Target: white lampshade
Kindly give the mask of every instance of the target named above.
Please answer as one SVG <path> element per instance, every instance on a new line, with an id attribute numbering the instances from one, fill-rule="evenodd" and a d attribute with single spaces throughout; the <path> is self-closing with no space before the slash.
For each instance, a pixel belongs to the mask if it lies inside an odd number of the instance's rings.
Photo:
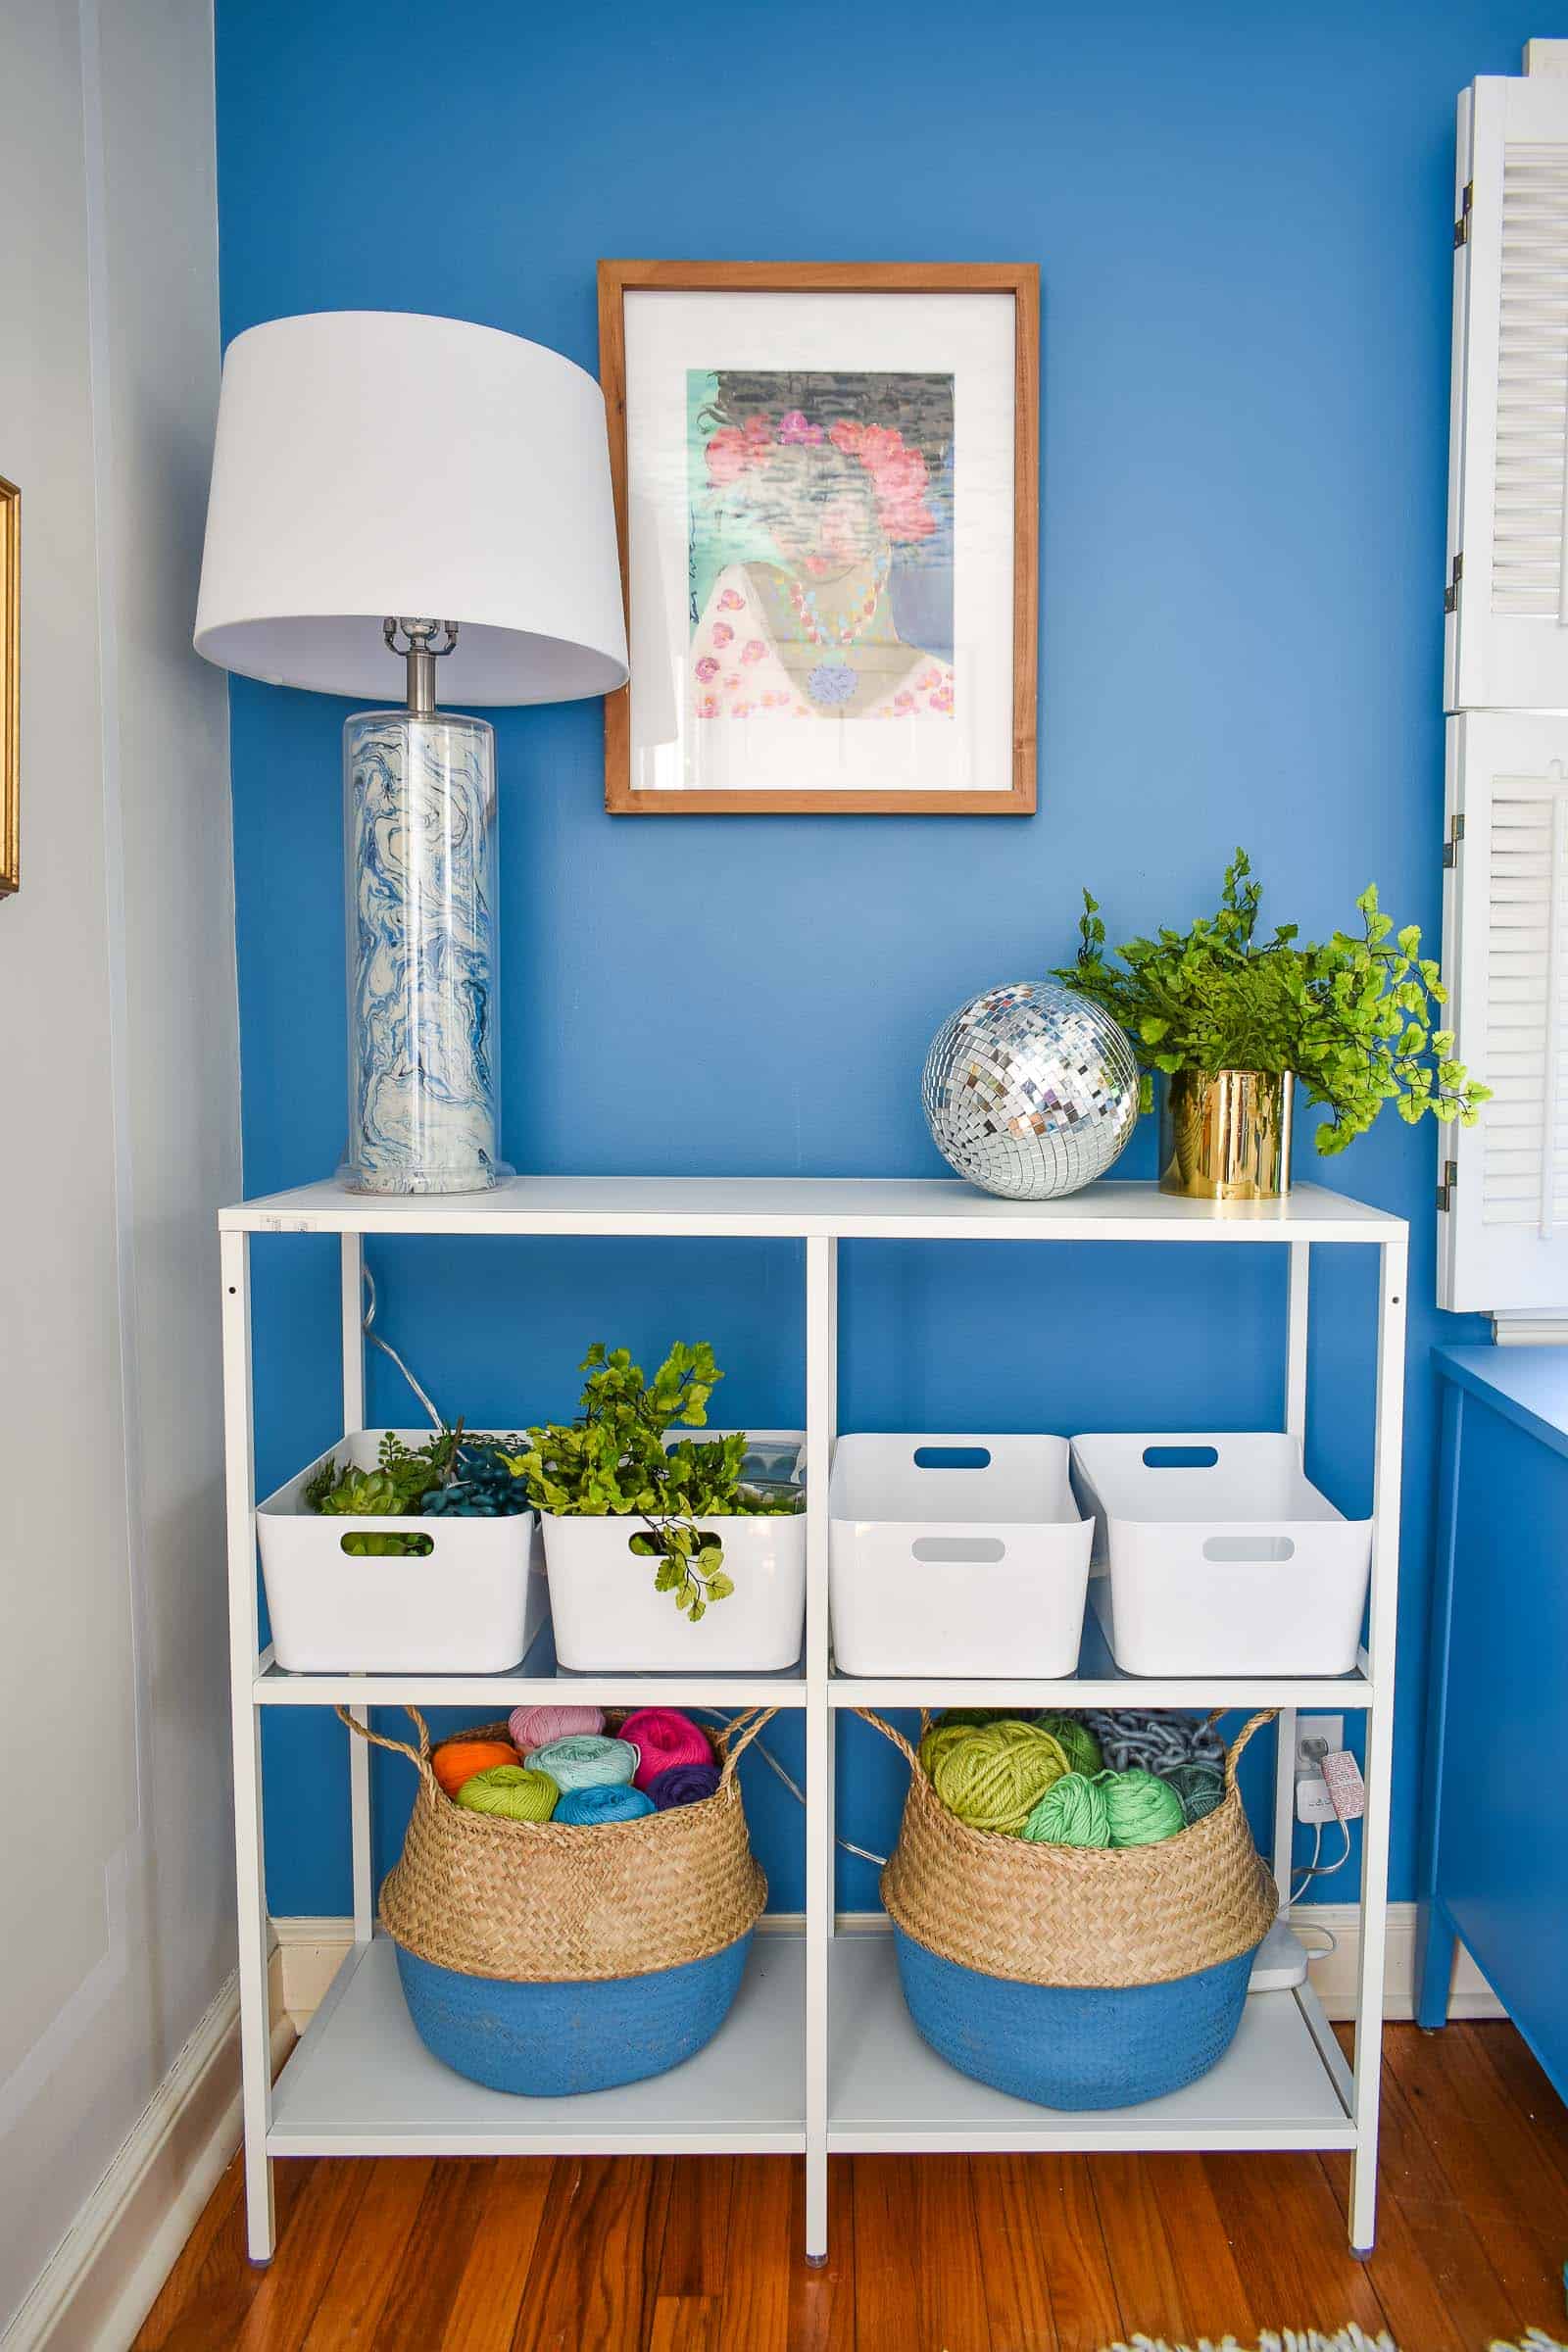
<path id="1" fill-rule="evenodd" d="M 457 649 L 438 664 L 439 699 L 446 705 L 528 704 L 605 694 L 627 680 L 625 638 L 603 394 L 592 376 L 555 352 L 507 332 L 448 318 L 385 312 L 339 312 L 280 318 L 239 334 L 224 361 L 195 639 L 196 650 L 220 666 L 271 682 L 391 703 L 402 698 L 403 666 L 382 641 L 386 615 L 457 621 Z"/>

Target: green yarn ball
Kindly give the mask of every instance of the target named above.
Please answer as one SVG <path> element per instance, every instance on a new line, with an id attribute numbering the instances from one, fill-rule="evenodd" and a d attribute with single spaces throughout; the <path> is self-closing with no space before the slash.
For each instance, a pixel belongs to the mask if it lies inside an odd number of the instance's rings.
<path id="1" fill-rule="evenodd" d="M 1103 1791 L 1109 1831 L 1109 1842 L 1114 1848 L 1154 1844 L 1181 1832 L 1186 1825 L 1182 1802 L 1175 1789 L 1157 1777 L 1137 1767 L 1120 1773 L 1108 1772 L 1100 1775 L 1098 1785 Z"/>
<path id="2" fill-rule="evenodd" d="M 1225 1788 L 1223 1767 L 1201 1760 L 1192 1760 L 1168 1767 L 1159 1777 L 1175 1791 L 1181 1803 L 1186 1824 L 1190 1826 L 1217 1809 L 1224 1797 Z"/>
<path id="3" fill-rule="evenodd" d="M 1104 1758 L 1098 1739 L 1080 1717 L 1070 1712 L 1044 1710 L 1035 1719 L 1037 1726 L 1056 1739 L 1067 1755 L 1072 1773 L 1087 1776 L 1096 1775 L 1103 1769 Z"/>
<path id="4" fill-rule="evenodd" d="M 1018 1725 L 1024 1720 L 1004 1710 L 985 1709 L 952 1709 L 944 1712 L 922 1738 L 919 1746 L 920 1761 L 928 1776 L 934 1779 L 936 1760 L 941 1754 L 971 1738 L 976 1731 L 1004 1721 Z"/>
<path id="5" fill-rule="evenodd" d="M 1017 1719 L 1004 1719 L 982 1727 L 964 1728 L 962 1737 L 939 1748 L 930 1773 L 939 1797 L 958 1819 L 975 1829 L 1016 1835 L 1041 1797 L 1070 1767 L 1061 1745 L 1052 1735 Z"/>
<path id="6" fill-rule="evenodd" d="M 544 1823 L 554 1814 L 560 1793 L 557 1784 L 547 1774 L 519 1765 L 497 1765 L 470 1778 L 457 1790 L 458 1805 L 487 1815 L 518 1821 Z"/>
<path id="7" fill-rule="evenodd" d="M 1055 1781 L 1028 1815 L 1020 1834 L 1027 1840 L 1083 1848 L 1105 1848 L 1111 1843 L 1105 1793 L 1097 1781 L 1073 1770 Z"/>

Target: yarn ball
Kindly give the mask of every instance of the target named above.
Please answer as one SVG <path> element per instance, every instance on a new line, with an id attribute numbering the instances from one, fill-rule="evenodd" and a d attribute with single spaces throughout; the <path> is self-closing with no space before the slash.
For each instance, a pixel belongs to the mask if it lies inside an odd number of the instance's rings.
<path id="1" fill-rule="evenodd" d="M 1159 1774 L 1174 1764 L 1198 1760 L 1223 1764 L 1225 1749 L 1217 1731 L 1200 1718 L 1171 1710 L 1087 1710 L 1083 1719 L 1102 1746 L 1105 1766 L 1116 1771 L 1138 1769 Z"/>
<path id="2" fill-rule="evenodd" d="M 665 1770 L 683 1766 L 708 1765 L 712 1762 L 712 1747 L 707 1733 L 688 1716 L 670 1707 L 648 1707 L 629 1715 L 621 1727 L 620 1737 L 638 1747 L 641 1759 L 633 1780 L 640 1789 Z"/>
<path id="3" fill-rule="evenodd" d="M 1004 1710 L 955 1710 L 946 1711 L 922 1737 L 919 1746 L 919 1759 L 928 1776 L 934 1780 L 937 1759 L 944 1753 L 972 1738 L 977 1730 L 990 1728 L 999 1723 L 1006 1723 L 1018 1728 L 1026 1728 L 1023 1718 Z"/>
<path id="4" fill-rule="evenodd" d="M 1060 1743 L 1049 1733 L 1015 1719 L 1008 1719 L 965 1731 L 961 1739 L 938 1753 L 931 1777 L 940 1799 L 962 1821 L 972 1828 L 1016 1835 L 1045 1791 L 1070 1769 Z"/>
<path id="5" fill-rule="evenodd" d="M 1113 1848 L 1153 1844 L 1179 1833 L 1187 1826 L 1181 1801 L 1174 1788 L 1155 1776 L 1136 1767 L 1121 1772 L 1109 1771 L 1100 1775 L 1099 1786 L 1103 1792 L 1110 1841 Z"/>
<path id="6" fill-rule="evenodd" d="M 1223 1799 L 1225 1788 L 1224 1772 L 1221 1766 L 1204 1761 L 1194 1760 L 1168 1767 L 1160 1776 L 1176 1792 L 1181 1802 L 1186 1823 L 1190 1826 L 1216 1810 Z"/>
<path id="7" fill-rule="evenodd" d="M 630 1785 L 639 1761 L 637 1746 L 618 1739 L 579 1733 L 559 1739 L 527 1753 L 523 1761 L 528 1768 L 546 1774 L 561 1790 L 607 1785 Z"/>
<path id="8" fill-rule="evenodd" d="M 598 1735 L 605 1731 L 605 1714 L 598 1706 L 534 1704 L 519 1707 L 512 1712 L 509 1722 L 510 1734 L 517 1748 L 524 1752 L 544 1746 L 561 1738 L 581 1734 Z"/>
<path id="9" fill-rule="evenodd" d="M 568 1789 L 562 1794 L 553 1817 L 556 1823 L 577 1826 L 599 1826 L 629 1821 L 651 1815 L 657 1810 L 652 1800 L 636 1788 L 620 1785 L 604 1784 Z"/>
<path id="10" fill-rule="evenodd" d="M 560 1791 L 555 1781 L 545 1774 L 514 1762 L 484 1770 L 467 1780 L 457 1792 L 458 1805 L 476 1812 L 517 1821 L 540 1823 L 550 1820 L 556 1810 Z"/>
<path id="11" fill-rule="evenodd" d="M 455 1797 L 467 1780 L 484 1771 L 501 1765 L 516 1765 L 520 1760 L 514 1747 L 503 1740 L 453 1740 L 436 1747 L 431 1758 L 431 1766 L 438 1783 L 447 1795 Z"/>
<path id="12" fill-rule="evenodd" d="M 656 1810 L 664 1811 L 703 1801 L 714 1795 L 720 1784 L 720 1769 L 711 1763 L 692 1763 L 669 1766 L 646 1784 L 646 1792 Z"/>
<path id="13" fill-rule="evenodd" d="M 1105 1793 L 1098 1781 L 1074 1770 L 1055 1781 L 1028 1815 L 1020 1834 L 1027 1840 L 1078 1847 L 1107 1848 L 1111 1841 Z"/>
<path id="14" fill-rule="evenodd" d="M 1043 1710 L 1035 1718 L 1037 1725 L 1056 1739 L 1068 1757 L 1074 1775 L 1094 1776 L 1104 1767 L 1104 1758 L 1098 1739 L 1080 1715 L 1063 1711 Z"/>

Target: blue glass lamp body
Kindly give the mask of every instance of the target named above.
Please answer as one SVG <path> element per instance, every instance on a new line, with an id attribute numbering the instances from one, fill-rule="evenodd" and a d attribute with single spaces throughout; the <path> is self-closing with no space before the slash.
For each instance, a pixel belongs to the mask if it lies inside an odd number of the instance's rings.
<path id="1" fill-rule="evenodd" d="M 349 1010 L 348 1147 L 341 1177 L 356 1190 L 385 1194 L 429 1194 L 485 1190 L 512 1172 L 499 1159 L 496 916 L 497 808 L 493 729 L 469 714 L 392 710 L 355 713 L 344 728 L 346 926 Z"/>

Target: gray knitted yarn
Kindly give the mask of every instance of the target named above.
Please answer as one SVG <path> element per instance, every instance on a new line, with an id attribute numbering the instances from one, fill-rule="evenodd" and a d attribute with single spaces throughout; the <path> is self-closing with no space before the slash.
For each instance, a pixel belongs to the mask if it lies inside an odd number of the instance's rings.
<path id="1" fill-rule="evenodd" d="M 1216 1729 L 1198 1718 L 1175 1711 L 1085 1710 L 1082 1719 L 1100 1741 L 1106 1765 L 1119 1772 L 1139 1768 L 1158 1775 L 1181 1763 L 1200 1762 L 1223 1765 L 1225 1748 Z"/>

